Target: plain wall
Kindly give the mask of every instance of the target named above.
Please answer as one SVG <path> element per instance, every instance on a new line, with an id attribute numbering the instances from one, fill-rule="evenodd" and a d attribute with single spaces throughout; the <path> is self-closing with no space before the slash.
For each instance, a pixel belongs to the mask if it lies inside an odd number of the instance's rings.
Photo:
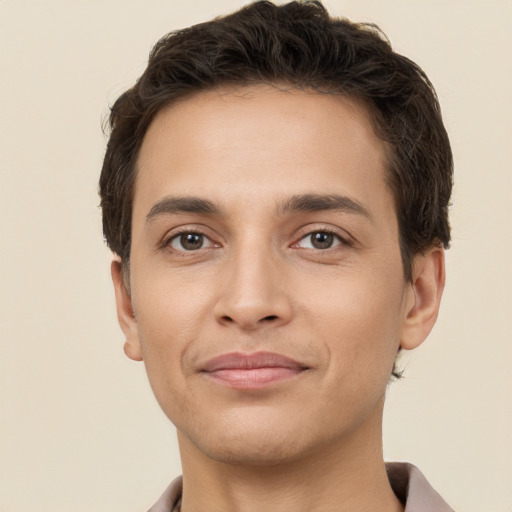
<path id="1" fill-rule="evenodd" d="M 244 4 L 240 0 L 191 1 L 110 1 L 2 0 L 0 8 L 0 512 L 122 512 L 146 510 L 180 469 L 174 431 L 152 397 L 142 365 L 127 360 L 122 351 L 123 340 L 116 318 L 108 265 L 111 257 L 102 240 L 97 183 L 105 145 L 100 123 L 112 101 L 142 73 L 151 46 L 164 33 L 228 12 Z M 453 246 L 447 254 L 448 280 L 441 313 L 436 329 L 421 348 L 405 356 L 406 379 L 390 387 L 385 418 L 385 452 L 387 459 L 414 461 L 455 510 L 470 512 L 512 512 L 512 342 L 509 332 L 512 313 L 512 209 L 511 205 L 512 79 L 512 5 L 511 1 L 441 0 L 325 0 L 332 13 L 360 21 L 375 21 L 387 32 L 396 49 L 419 63 L 431 78 L 439 94 L 456 161 L 456 185 L 452 208 Z"/>

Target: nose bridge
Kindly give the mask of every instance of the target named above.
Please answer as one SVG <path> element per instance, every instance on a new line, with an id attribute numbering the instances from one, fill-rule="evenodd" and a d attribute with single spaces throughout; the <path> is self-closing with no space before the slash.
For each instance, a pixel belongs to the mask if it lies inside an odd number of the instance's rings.
<path id="1" fill-rule="evenodd" d="M 271 241 L 265 238 L 263 234 L 255 232 L 250 234 L 246 232 L 231 249 L 224 268 L 224 284 L 222 288 L 222 293 L 216 306 L 216 316 L 219 321 L 225 324 L 236 324 L 243 329 L 251 329 L 270 324 L 279 325 L 289 321 L 291 313 L 291 304 L 285 290 L 280 259 L 272 247 Z"/>

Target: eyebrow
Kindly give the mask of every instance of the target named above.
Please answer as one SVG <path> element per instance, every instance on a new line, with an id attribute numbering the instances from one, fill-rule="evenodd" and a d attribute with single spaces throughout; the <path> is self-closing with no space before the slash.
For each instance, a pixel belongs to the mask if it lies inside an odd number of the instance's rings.
<path id="1" fill-rule="evenodd" d="M 361 215 L 367 218 L 368 220 L 373 221 L 373 216 L 360 202 L 352 198 L 346 196 L 334 194 L 327 195 L 319 194 L 305 194 L 292 196 L 280 208 L 280 213 L 285 214 L 295 212 L 335 211 Z"/>
<path id="2" fill-rule="evenodd" d="M 278 207 L 278 212 L 282 215 L 297 212 L 336 211 L 362 215 L 373 222 L 373 217 L 369 211 L 358 201 L 346 196 L 334 194 L 325 195 L 321 194 L 303 194 L 301 195 L 295 195 L 291 197 Z M 151 209 L 145 218 L 147 223 L 158 217 L 166 215 L 189 213 L 207 215 L 221 215 L 221 210 L 210 200 L 192 196 L 180 197 L 167 196 L 157 202 Z"/>
<path id="3" fill-rule="evenodd" d="M 219 215 L 221 210 L 212 202 L 208 200 L 196 197 L 164 197 L 153 206 L 146 217 L 146 222 L 148 222 L 159 216 L 186 213 L 192 213 L 210 215 Z"/>

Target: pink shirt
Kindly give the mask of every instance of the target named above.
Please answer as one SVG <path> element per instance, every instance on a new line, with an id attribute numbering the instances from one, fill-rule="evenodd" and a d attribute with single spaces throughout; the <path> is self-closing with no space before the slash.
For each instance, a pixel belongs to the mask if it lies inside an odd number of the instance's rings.
<path id="1" fill-rule="evenodd" d="M 387 463 L 386 467 L 391 485 L 396 495 L 405 505 L 405 512 L 454 512 L 453 510 L 430 485 L 418 468 L 411 464 L 405 463 Z M 148 512 L 173 512 L 179 510 L 175 508 L 180 500 L 182 489 L 182 480 L 180 476 L 171 483 L 157 502 Z"/>

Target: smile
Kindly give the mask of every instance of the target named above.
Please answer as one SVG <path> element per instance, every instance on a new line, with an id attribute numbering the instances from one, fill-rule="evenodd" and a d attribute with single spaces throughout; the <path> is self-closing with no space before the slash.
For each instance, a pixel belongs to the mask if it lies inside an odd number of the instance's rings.
<path id="1" fill-rule="evenodd" d="M 309 368 L 294 360 L 279 354 L 268 352 L 260 352 L 249 354 L 235 352 L 221 355 L 207 362 L 201 371 L 208 377 L 220 383 L 236 389 L 258 389 L 273 385 L 289 379 L 302 373 Z"/>

